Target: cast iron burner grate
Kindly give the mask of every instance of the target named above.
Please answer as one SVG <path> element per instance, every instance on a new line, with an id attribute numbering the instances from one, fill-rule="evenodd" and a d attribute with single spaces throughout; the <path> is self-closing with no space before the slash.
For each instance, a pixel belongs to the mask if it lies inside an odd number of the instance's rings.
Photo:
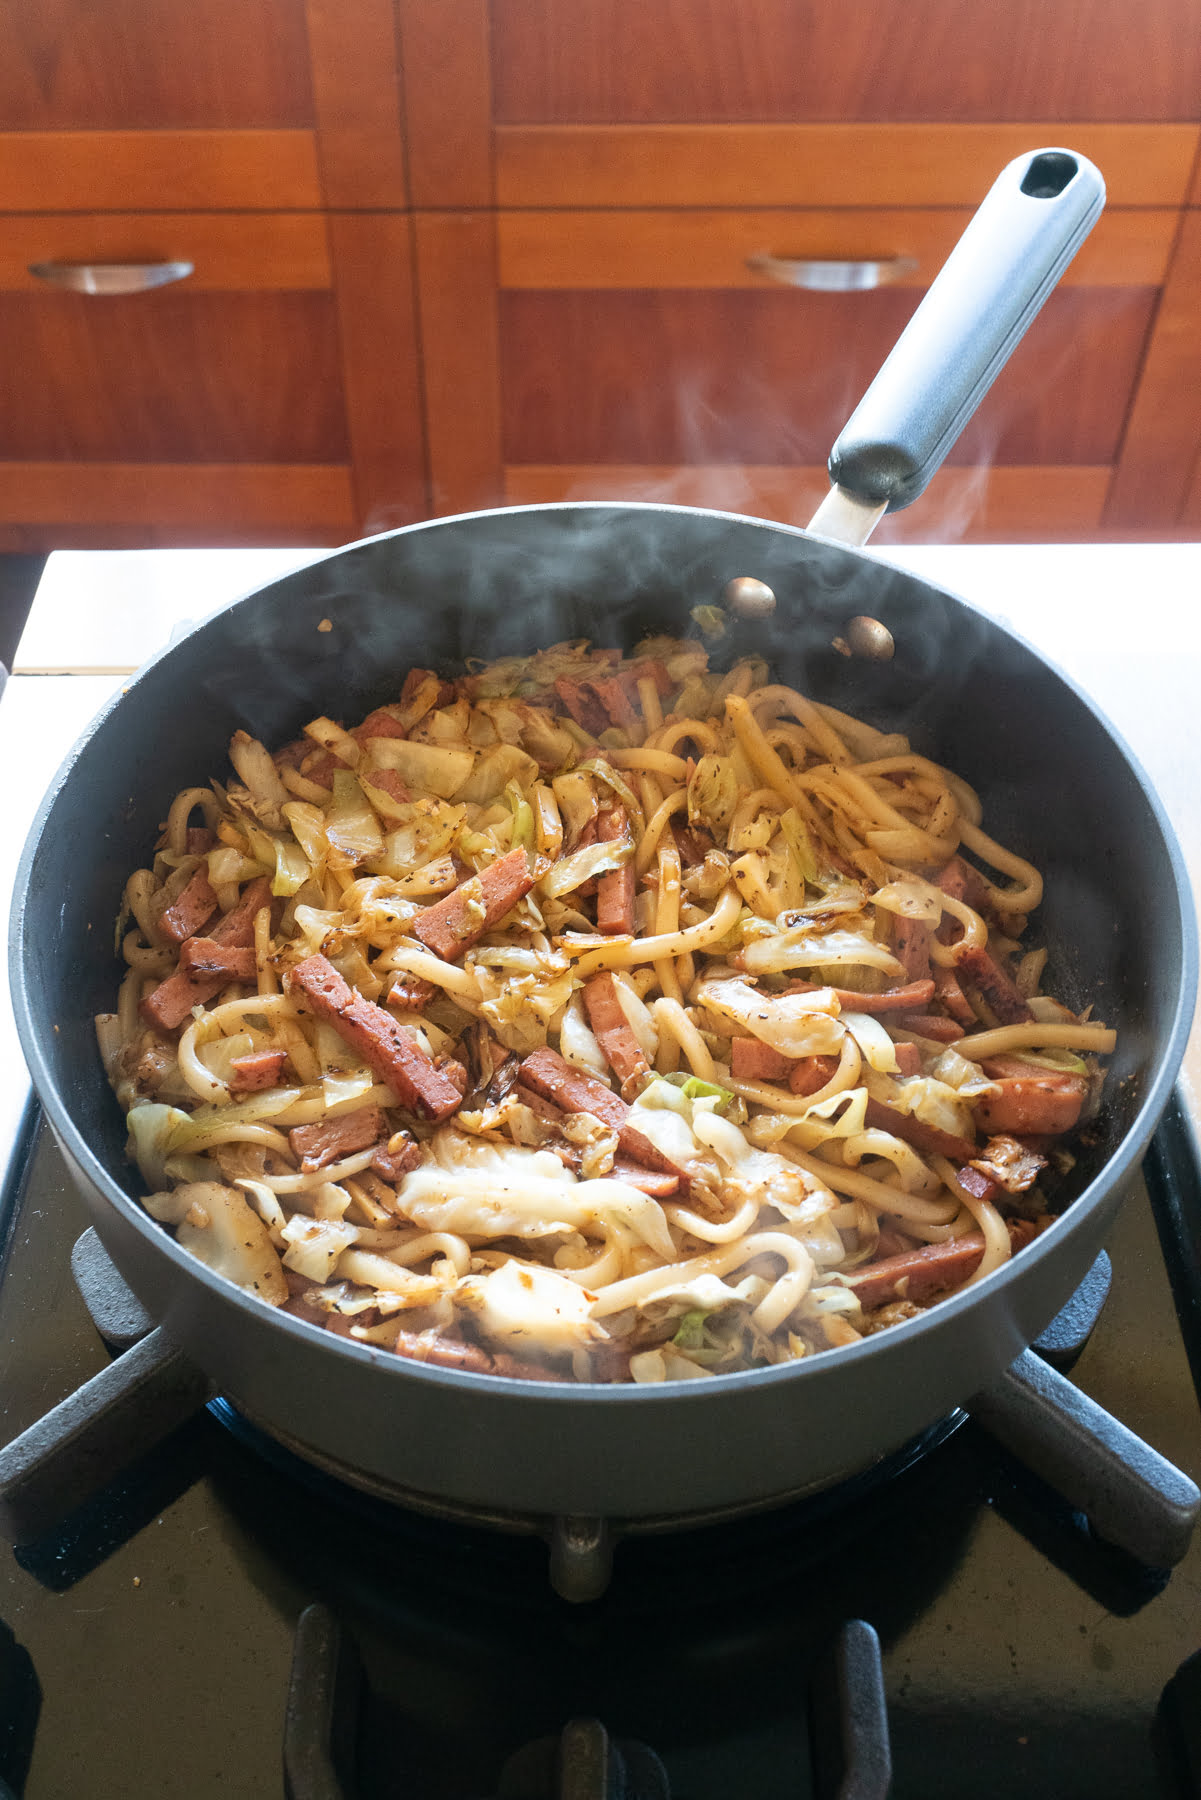
<path id="1" fill-rule="evenodd" d="M 356 1800 L 356 1751 L 364 1676 L 355 1644 L 328 1607 L 315 1603 L 301 1614 L 295 1634 L 284 1729 L 284 1769 L 287 1800 Z M 886 1800 L 891 1784 L 891 1753 L 879 1638 L 870 1623 L 849 1619 L 818 1662 L 808 1689 L 811 1792 L 816 1800 Z M 614 1739 L 597 1718 L 571 1718 L 556 1737 L 540 1737 L 521 1747 L 504 1762 L 492 1800 L 673 1800 L 667 1770 L 655 1751 L 638 1740 Z"/>
<path id="2" fill-rule="evenodd" d="M 289 1455 L 301 1480 L 311 1480 L 311 1469 L 378 1500 L 463 1525 L 547 1539 L 552 1587 L 565 1599 L 583 1603 L 601 1597 L 610 1582 L 614 1547 L 621 1539 L 717 1527 L 761 1510 L 811 1506 L 817 1519 L 898 1475 L 955 1431 L 964 1417 L 957 1412 L 847 1484 L 815 1494 L 781 1494 L 747 1506 L 702 1513 L 635 1519 L 540 1517 L 470 1507 L 386 1483 L 260 1428 L 211 1391 L 204 1377 L 152 1322 L 115 1268 L 92 1230 L 86 1231 L 72 1250 L 72 1271 L 98 1332 L 121 1355 L 0 1452 L 0 1527 L 18 1544 L 37 1538 L 102 1489 L 207 1402 L 235 1433 L 258 1444 L 268 1456 Z M 1076 1295 L 1039 1342 L 967 1408 L 978 1424 L 1089 1520 L 1098 1536 L 1151 1568 L 1173 1567 L 1186 1553 L 1201 1500 L 1194 1483 L 1073 1386 L 1051 1364 L 1069 1365 L 1091 1333 L 1109 1288 L 1108 1261 L 1102 1256 Z"/>

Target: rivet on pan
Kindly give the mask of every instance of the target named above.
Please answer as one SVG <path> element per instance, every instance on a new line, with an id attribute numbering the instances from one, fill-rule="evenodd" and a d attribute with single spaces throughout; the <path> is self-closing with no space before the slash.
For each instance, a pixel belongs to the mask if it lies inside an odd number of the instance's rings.
<path id="1" fill-rule="evenodd" d="M 834 647 L 844 653 L 882 662 L 891 660 L 895 653 L 895 644 L 892 634 L 881 622 L 870 617 L 861 615 L 853 618 L 847 624 L 845 641 L 834 639 Z"/>
<path id="2" fill-rule="evenodd" d="M 776 597 L 772 589 L 759 579 L 747 575 L 730 579 L 724 590 L 724 598 L 731 610 L 745 618 L 763 618 L 775 610 Z"/>

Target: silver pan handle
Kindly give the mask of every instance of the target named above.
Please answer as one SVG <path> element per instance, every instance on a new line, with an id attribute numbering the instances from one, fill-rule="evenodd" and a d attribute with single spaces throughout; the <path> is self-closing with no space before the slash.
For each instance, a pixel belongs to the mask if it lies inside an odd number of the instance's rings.
<path id="1" fill-rule="evenodd" d="M 835 489 L 812 519 L 810 529 L 848 543 L 863 543 L 883 512 L 903 509 L 921 494 L 1100 215 L 1105 201 L 1104 181 L 1095 166 L 1078 152 L 1046 147 L 1017 158 L 1002 171 L 835 444 L 828 463 Z"/>

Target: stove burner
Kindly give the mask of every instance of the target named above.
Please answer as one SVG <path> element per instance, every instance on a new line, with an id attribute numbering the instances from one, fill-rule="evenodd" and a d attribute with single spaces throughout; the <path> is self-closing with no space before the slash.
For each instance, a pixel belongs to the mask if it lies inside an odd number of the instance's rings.
<path id="1" fill-rule="evenodd" d="M 287 1800 L 355 1800 L 355 1749 L 366 1682 L 355 1643 L 328 1608 L 318 1604 L 307 1607 L 297 1623 L 285 1720 L 284 1763 Z M 873 1627 L 861 1620 L 849 1620 L 818 1665 L 810 1686 L 810 1716 L 815 1800 L 886 1800 L 892 1780 L 891 1753 L 879 1640 Z M 614 1739 L 597 1718 L 571 1718 L 556 1738 L 540 1738 L 522 1747 L 505 1761 L 493 1800 L 672 1800 L 667 1773 L 656 1752 L 636 1740 Z"/>

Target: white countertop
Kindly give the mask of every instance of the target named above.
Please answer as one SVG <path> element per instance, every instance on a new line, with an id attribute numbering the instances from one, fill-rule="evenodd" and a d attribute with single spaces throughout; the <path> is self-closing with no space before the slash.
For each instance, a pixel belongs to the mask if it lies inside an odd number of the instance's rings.
<path id="1" fill-rule="evenodd" d="M 1009 623 L 1075 679 L 1101 706 L 1151 775 L 1179 835 L 1196 893 L 1201 889 L 1201 546 L 1193 545 L 917 546 L 880 551 L 881 558 L 949 588 Z M 321 553 L 296 550 L 58 552 L 50 558 L 0 703 L 0 768 L 21 771 L 21 781 L 6 793 L 6 829 L 0 836 L 0 913 L 5 919 L 23 838 L 59 762 L 120 680 L 186 626 Z M 0 1146 L 14 1134 L 29 1091 L 11 1014 L 5 963 L 0 989 Z M 1201 1029 L 1194 1027 L 1183 1083 L 1195 1119 L 1201 1119 Z"/>

